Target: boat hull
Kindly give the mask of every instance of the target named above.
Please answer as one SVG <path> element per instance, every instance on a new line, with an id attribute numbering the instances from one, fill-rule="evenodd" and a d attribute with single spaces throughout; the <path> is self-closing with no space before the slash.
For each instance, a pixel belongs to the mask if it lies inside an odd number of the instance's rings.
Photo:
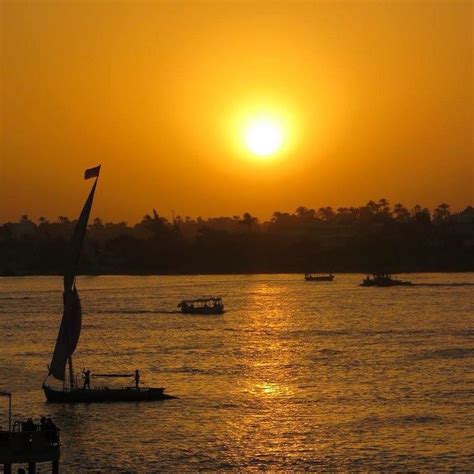
<path id="1" fill-rule="evenodd" d="M 393 280 L 391 281 L 379 281 L 367 280 L 363 280 L 363 281 L 360 286 L 367 287 L 383 287 L 404 286 L 413 286 L 412 282 L 406 281 Z"/>
<path id="2" fill-rule="evenodd" d="M 305 281 L 325 282 L 334 280 L 334 275 L 330 275 L 330 276 L 309 277 L 305 277 Z"/>
<path id="3" fill-rule="evenodd" d="M 52 388 L 44 385 L 43 388 L 47 401 L 53 403 L 89 403 L 112 402 L 128 402 L 151 401 L 170 399 L 177 398 L 164 393 L 164 388 L 145 388 L 138 390 L 134 388 L 125 388 L 115 389 L 111 388 L 89 389 L 76 389 L 68 391 L 58 390 Z"/>
<path id="4" fill-rule="evenodd" d="M 205 308 L 199 307 L 201 308 L 182 308 L 181 311 L 184 314 L 206 315 L 220 315 L 224 314 L 224 310 L 222 309 L 210 308 Z"/>

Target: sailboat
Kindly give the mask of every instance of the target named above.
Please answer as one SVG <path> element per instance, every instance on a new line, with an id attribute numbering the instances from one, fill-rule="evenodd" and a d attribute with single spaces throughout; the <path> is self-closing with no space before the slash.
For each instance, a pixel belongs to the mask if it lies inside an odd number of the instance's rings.
<path id="1" fill-rule="evenodd" d="M 77 222 L 72 237 L 70 245 L 70 254 L 64 274 L 63 283 L 64 283 L 63 302 L 64 306 L 63 315 L 48 374 L 43 382 L 42 387 L 48 402 L 77 403 L 125 401 L 150 401 L 177 398 L 164 393 L 164 388 L 139 387 L 139 370 L 132 374 L 96 374 L 101 377 L 135 377 L 135 383 L 134 387 L 114 388 L 105 387 L 97 388 L 90 388 L 90 371 L 86 375 L 88 381 L 82 387 L 77 384 L 74 372 L 73 355 L 77 347 L 81 331 L 82 313 L 80 298 L 76 286 L 76 275 L 81 252 L 100 172 L 100 166 L 86 170 L 84 179 L 96 178 Z M 53 388 L 46 383 L 50 376 L 63 383 L 62 389 Z"/>

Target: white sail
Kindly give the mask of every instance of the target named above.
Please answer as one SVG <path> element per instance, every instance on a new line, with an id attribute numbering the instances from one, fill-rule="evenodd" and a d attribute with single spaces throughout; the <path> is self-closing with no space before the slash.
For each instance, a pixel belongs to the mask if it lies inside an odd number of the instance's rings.
<path id="1" fill-rule="evenodd" d="M 78 343 L 81 331 L 82 315 L 81 305 L 79 296 L 75 286 L 75 280 L 77 268 L 79 261 L 93 201 L 100 167 L 98 167 L 95 175 L 96 179 L 88 197 L 75 227 L 71 242 L 71 251 L 70 258 L 64 276 L 64 290 L 63 297 L 64 307 L 63 316 L 51 363 L 49 367 L 50 372 L 57 380 L 65 381 L 65 370 L 67 362 L 75 351 Z M 86 172 L 86 179 L 88 179 L 87 170 Z"/>

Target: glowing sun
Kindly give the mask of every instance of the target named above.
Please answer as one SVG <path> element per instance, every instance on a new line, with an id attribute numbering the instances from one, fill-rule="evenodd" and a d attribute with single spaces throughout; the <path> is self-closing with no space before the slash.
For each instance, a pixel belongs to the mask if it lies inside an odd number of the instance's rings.
<path id="1" fill-rule="evenodd" d="M 258 118 L 249 122 L 246 128 L 244 137 L 247 148 L 254 154 L 260 157 L 267 157 L 272 155 L 279 151 L 283 144 L 284 136 L 281 125 L 276 120 L 269 118 Z"/>

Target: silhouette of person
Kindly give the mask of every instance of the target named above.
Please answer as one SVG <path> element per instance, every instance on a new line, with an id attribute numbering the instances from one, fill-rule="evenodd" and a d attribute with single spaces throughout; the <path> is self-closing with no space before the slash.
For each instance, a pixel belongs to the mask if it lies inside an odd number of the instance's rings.
<path id="1" fill-rule="evenodd" d="M 40 430 L 42 431 L 46 431 L 47 429 L 46 423 L 46 419 L 43 415 L 40 420 Z"/>
<path id="2" fill-rule="evenodd" d="M 137 368 L 135 371 L 135 386 L 137 390 L 139 390 L 140 376 L 139 371 Z"/>
<path id="3" fill-rule="evenodd" d="M 23 425 L 23 431 L 35 431 L 35 427 L 36 428 L 32 419 L 33 418 L 28 418 L 26 422 Z"/>
<path id="4" fill-rule="evenodd" d="M 90 370 L 83 370 L 84 383 L 83 388 L 86 389 L 90 389 Z"/>
<path id="5" fill-rule="evenodd" d="M 51 418 L 47 418 L 45 425 L 47 431 L 56 431 L 57 429 L 56 425 L 55 424 Z"/>
<path id="6" fill-rule="evenodd" d="M 55 424 L 51 418 L 47 418 L 45 425 L 45 431 L 49 432 L 47 436 L 51 443 L 52 442 L 56 442 L 57 440 L 57 428 Z"/>

